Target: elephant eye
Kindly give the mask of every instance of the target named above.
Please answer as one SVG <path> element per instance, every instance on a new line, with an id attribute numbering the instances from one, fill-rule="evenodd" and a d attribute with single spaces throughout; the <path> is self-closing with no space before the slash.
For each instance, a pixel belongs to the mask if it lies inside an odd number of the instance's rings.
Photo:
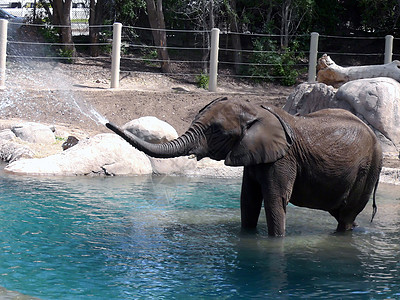
<path id="1" fill-rule="evenodd" d="M 260 121 L 258 119 L 254 119 L 252 120 L 245 125 L 245 129 L 249 129 L 251 127 L 257 122 Z"/>

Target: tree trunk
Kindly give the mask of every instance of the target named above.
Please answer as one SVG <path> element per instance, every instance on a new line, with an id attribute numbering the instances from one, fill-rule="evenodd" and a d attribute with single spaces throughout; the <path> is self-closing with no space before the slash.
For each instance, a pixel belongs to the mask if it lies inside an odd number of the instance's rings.
<path id="1" fill-rule="evenodd" d="M 99 56 L 100 52 L 100 48 L 97 44 L 99 43 L 99 35 L 100 31 L 99 27 L 96 27 L 96 25 L 100 25 L 103 23 L 104 19 L 104 13 L 106 10 L 105 0 L 90 0 L 90 5 L 89 28 L 89 35 L 90 43 L 92 44 L 90 48 L 90 55 L 94 57 Z"/>
<path id="2" fill-rule="evenodd" d="M 203 0 L 202 3 L 202 17 L 203 15 L 201 27 L 204 31 L 211 31 L 211 29 L 215 27 L 214 6 L 214 0 Z M 210 33 L 206 32 L 202 33 L 202 42 L 203 52 L 202 56 L 203 66 L 203 71 L 201 71 L 205 74 L 208 74 L 208 63 L 210 52 L 209 48 L 211 43 L 210 40 Z"/>
<path id="3" fill-rule="evenodd" d="M 231 35 L 232 37 L 232 44 L 234 51 L 235 73 L 239 74 L 241 70 L 242 56 L 242 51 L 240 35 L 235 33 Z M 230 7 L 228 7 L 229 25 L 230 30 L 233 32 L 239 33 L 238 18 L 236 8 L 236 0 L 230 0 L 229 3 Z"/>
<path id="4" fill-rule="evenodd" d="M 342 67 L 336 64 L 328 55 L 324 54 L 318 61 L 317 70 L 318 68 L 317 81 L 320 82 L 337 87 L 349 81 L 366 78 L 385 77 L 389 77 L 394 79 L 400 82 L 400 61 L 396 60 L 390 63 L 381 65 L 354 66 L 350 67 Z"/>
<path id="5" fill-rule="evenodd" d="M 289 40 L 289 29 L 291 20 L 290 13 L 291 0 L 286 0 L 282 2 L 281 12 L 282 16 L 281 25 L 281 48 L 285 48 L 288 46 Z"/>
<path id="6" fill-rule="evenodd" d="M 161 65 L 162 72 L 166 73 L 170 73 L 171 71 L 170 61 L 167 48 L 167 40 L 165 28 L 165 24 L 164 17 L 162 9 L 162 0 L 157 0 L 157 6 L 154 0 L 146 0 L 146 4 L 149 21 L 151 28 L 153 29 L 152 32 L 155 45 L 158 47 L 157 51 L 159 60 L 162 60 Z M 158 28 L 160 30 L 154 30 Z"/>
<path id="7" fill-rule="evenodd" d="M 61 25 L 60 31 L 61 35 L 61 40 L 64 45 L 64 50 L 68 51 L 68 55 L 75 57 L 76 55 L 76 51 L 75 47 L 73 43 L 72 34 L 71 23 L 71 19 L 70 17 L 72 5 L 72 0 L 54 0 L 53 2 L 54 8 L 53 6 L 54 11 L 53 16 L 59 20 L 55 24 Z"/>

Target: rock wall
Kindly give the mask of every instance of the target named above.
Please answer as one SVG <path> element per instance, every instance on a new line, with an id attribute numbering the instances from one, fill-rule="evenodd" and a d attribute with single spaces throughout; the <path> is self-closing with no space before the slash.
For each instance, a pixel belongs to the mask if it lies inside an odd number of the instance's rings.
<path id="1" fill-rule="evenodd" d="M 389 156 L 399 156 L 400 150 L 400 83 L 393 79 L 384 77 L 378 78 L 362 79 L 351 81 L 343 85 L 337 90 L 330 86 L 320 83 L 313 84 L 307 83 L 300 84 L 288 98 L 287 102 L 283 109 L 294 115 L 304 115 L 325 108 L 342 108 L 350 111 L 370 126 L 377 136 L 381 143 L 384 153 Z"/>

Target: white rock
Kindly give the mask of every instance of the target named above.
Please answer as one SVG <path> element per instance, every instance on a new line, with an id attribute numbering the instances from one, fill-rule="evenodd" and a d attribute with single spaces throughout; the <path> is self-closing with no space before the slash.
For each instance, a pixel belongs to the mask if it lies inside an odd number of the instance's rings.
<path id="1" fill-rule="evenodd" d="M 92 138 L 81 141 L 75 146 L 61 153 L 39 159 L 25 159 L 14 162 L 5 167 L 5 171 L 14 173 L 27 174 L 54 175 L 134 175 L 152 174 L 152 169 L 151 164 L 146 155 L 132 147 L 120 137 L 114 134 L 107 133 L 97 135 Z"/>
<path id="2" fill-rule="evenodd" d="M 1 139 L 0 140 L 0 160 L 4 161 L 5 162 L 13 162 L 19 159 L 24 158 L 31 158 L 34 156 L 34 152 L 27 146 L 16 143 L 12 141 Z"/>
<path id="3" fill-rule="evenodd" d="M 0 131 L 0 139 L 5 140 L 12 140 L 17 137 L 16 136 L 10 129 L 5 129 Z"/>
<path id="4" fill-rule="evenodd" d="M 188 170 L 192 170 L 196 167 L 197 161 L 194 159 L 190 159 L 187 155 L 182 157 L 170 158 L 166 159 L 162 159 L 149 157 L 151 162 L 154 174 L 161 175 L 184 175 Z"/>
<path id="5" fill-rule="evenodd" d="M 204 158 L 197 162 L 196 168 L 192 169 L 188 169 L 185 173 L 185 175 L 197 177 L 227 177 L 234 178 L 241 177 L 243 173 L 243 167 L 236 167 L 226 166 L 223 161 L 216 161 L 209 158 Z"/>
<path id="6" fill-rule="evenodd" d="M 14 125 L 11 129 L 14 134 L 21 139 L 33 143 L 40 143 L 47 144 L 55 142 L 55 136 L 51 127 L 42 124 L 30 122 L 25 122 L 27 123 L 23 123 L 16 125 Z"/>
<path id="7" fill-rule="evenodd" d="M 169 124 L 155 117 L 151 116 L 146 116 L 133 120 L 122 126 L 122 129 L 127 130 L 133 134 L 146 141 L 152 143 L 164 143 L 168 141 L 172 140 L 178 137 L 176 130 Z"/>

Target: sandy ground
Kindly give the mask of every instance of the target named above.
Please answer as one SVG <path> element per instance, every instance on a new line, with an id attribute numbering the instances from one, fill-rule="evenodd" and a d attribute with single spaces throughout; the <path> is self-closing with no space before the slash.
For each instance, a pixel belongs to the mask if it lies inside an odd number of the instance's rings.
<path id="1" fill-rule="evenodd" d="M 107 129 L 90 119 L 96 119 L 90 111 L 94 109 L 100 114 L 116 124 L 121 125 L 133 119 L 144 116 L 155 116 L 171 124 L 180 134 L 185 131 L 198 111 L 215 98 L 227 96 L 231 98 L 241 98 L 253 101 L 266 103 L 270 105 L 283 106 L 293 87 L 283 87 L 270 84 L 253 86 L 245 83 L 226 80 L 220 80 L 218 92 L 212 93 L 197 87 L 193 79 L 183 78 L 173 78 L 157 74 L 126 73 L 121 72 L 120 89 L 109 89 L 109 83 L 110 73 L 108 65 L 97 65 L 82 59 L 78 64 L 66 64 L 54 62 L 44 63 L 8 63 L 6 89 L 1 92 L 2 98 L 0 105 L 0 118 L 14 118 L 58 124 L 63 124 L 70 127 L 78 127 L 84 130 L 101 132 Z"/>
<path id="2" fill-rule="evenodd" d="M 144 116 L 154 116 L 169 123 L 181 134 L 187 129 L 193 118 L 201 108 L 216 98 L 223 97 L 247 99 L 253 102 L 282 107 L 285 103 L 288 95 L 293 91 L 295 87 L 284 87 L 272 84 L 254 85 L 232 79 L 220 78 L 218 92 L 212 93 L 197 87 L 193 78 L 171 77 L 158 74 L 148 74 L 128 72 L 121 72 L 120 89 L 110 89 L 110 70 L 108 62 L 94 62 L 90 60 L 80 59 L 74 64 L 67 64 L 60 62 L 13 61 L 7 63 L 6 89 L 0 92 L 0 119 L 34 121 L 54 125 L 66 133 L 73 134 L 81 138 L 93 135 L 100 132 L 110 132 L 99 121 L 94 111 L 117 125 L 122 125 L 133 119 Z M 400 167 L 400 159 L 392 158 L 385 160 L 385 167 Z"/>

